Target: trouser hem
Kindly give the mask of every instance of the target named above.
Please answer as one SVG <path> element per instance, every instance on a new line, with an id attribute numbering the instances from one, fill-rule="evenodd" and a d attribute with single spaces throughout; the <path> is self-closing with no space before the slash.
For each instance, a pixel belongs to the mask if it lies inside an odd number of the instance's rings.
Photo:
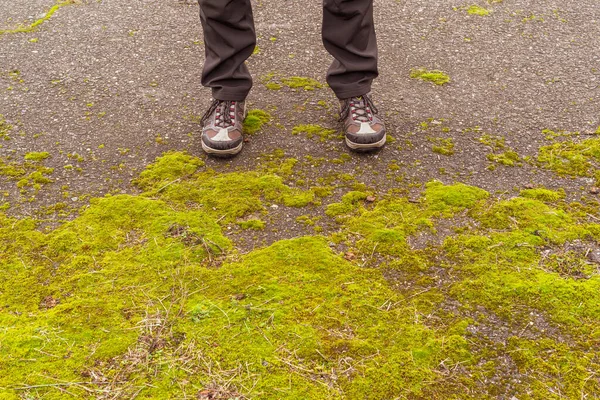
<path id="1" fill-rule="evenodd" d="M 225 101 L 244 101 L 248 95 L 249 91 L 245 91 L 241 92 L 238 90 L 231 90 L 220 88 L 216 89 L 212 89 L 212 95 L 214 99 Z"/>
<path id="2" fill-rule="evenodd" d="M 366 84 L 360 84 L 355 86 L 351 88 L 341 89 L 332 89 L 334 92 L 337 98 L 341 100 L 366 94 L 371 91 L 371 82 Z"/>

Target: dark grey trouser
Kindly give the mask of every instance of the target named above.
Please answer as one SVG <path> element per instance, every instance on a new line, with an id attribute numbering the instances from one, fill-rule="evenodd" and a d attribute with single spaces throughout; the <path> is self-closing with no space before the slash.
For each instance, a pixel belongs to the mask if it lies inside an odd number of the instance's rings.
<path id="1" fill-rule="evenodd" d="M 200 5 L 200 16 L 204 34 L 206 58 L 202 75 L 202 85 L 212 88 L 213 98 L 221 100 L 244 100 L 251 89 L 252 79 L 244 62 L 253 52 L 256 42 L 256 37 L 250 0 L 198 0 Z M 372 80 L 378 76 L 377 63 L 377 48 L 373 17 L 373 0 L 323 0 L 323 16 L 322 35 L 325 48 L 335 58 L 327 73 L 327 82 L 338 98 L 342 99 L 364 94 L 370 91 Z"/>

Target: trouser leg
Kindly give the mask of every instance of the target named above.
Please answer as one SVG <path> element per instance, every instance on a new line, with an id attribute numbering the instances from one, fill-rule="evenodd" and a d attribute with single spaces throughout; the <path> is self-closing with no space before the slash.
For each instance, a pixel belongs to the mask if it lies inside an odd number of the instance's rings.
<path id="1" fill-rule="evenodd" d="M 200 7 L 200 17 L 204 34 L 205 51 L 206 57 L 202 74 L 201 82 L 203 86 L 211 88 L 214 99 L 240 101 L 245 99 L 252 87 L 252 78 L 244 62 L 249 58 L 255 48 L 256 37 L 250 0 L 198 0 Z"/>
<path id="2" fill-rule="evenodd" d="M 370 91 L 372 80 L 378 76 L 377 61 L 377 48 L 373 17 L 373 0 L 323 0 L 323 16 L 322 35 L 325 49 L 335 58 L 327 74 L 327 82 L 338 98 L 342 99 L 364 94 Z"/>

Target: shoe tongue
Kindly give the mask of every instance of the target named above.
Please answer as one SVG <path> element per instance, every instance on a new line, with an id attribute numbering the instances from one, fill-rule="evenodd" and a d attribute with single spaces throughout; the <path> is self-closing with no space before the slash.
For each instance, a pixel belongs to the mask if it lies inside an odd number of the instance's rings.
<path id="1" fill-rule="evenodd" d="M 233 112 L 227 102 L 223 101 L 219 106 L 218 111 L 221 115 L 219 127 L 223 128 L 227 128 L 233 126 L 234 126 L 234 121 L 232 120 L 231 113 Z M 231 102 L 231 105 L 235 105 L 235 102 Z M 235 118 L 235 114 L 234 117 L 232 118 Z"/>

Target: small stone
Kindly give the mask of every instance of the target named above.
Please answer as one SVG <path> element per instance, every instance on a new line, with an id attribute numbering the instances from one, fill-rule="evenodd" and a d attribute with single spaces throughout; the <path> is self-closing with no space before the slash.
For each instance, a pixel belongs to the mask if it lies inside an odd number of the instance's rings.
<path id="1" fill-rule="evenodd" d="M 534 187 L 534 185 L 529 183 L 529 184 L 524 185 L 524 188 L 527 189 L 533 189 Z"/>
<path id="2" fill-rule="evenodd" d="M 278 209 L 280 207 L 276 204 L 274 204 L 270 206 L 272 207 L 270 208 L 274 209 Z"/>
<path id="3" fill-rule="evenodd" d="M 594 187 L 590 188 L 589 192 L 592 194 L 599 194 L 600 192 L 600 188 L 598 187 Z"/>
<path id="4" fill-rule="evenodd" d="M 367 202 L 371 202 L 371 203 L 375 201 L 376 199 L 376 197 L 374 196 L 368 196 L 366 199 Z"/>
<path id="5" fill-rule="evenodd" d="M 73 197 L 70 199 L 74 202 L 78 201 L 78 197 Z"/>
<path id="6" fill-rule="evenodd" d="M 600 265 L 600 249 L 595 249 L 597 250 L 593 250 L 588 253 L 588 259 L 593 262 Z"/>
<path id="7" fill-rule="evenodd" d="M 356 258 L 355 254 L 351 252 L 347 252 L 346 254 L 345 252 L 344 258 L 349 261 L 351 261 L 355 259 Z"/>

